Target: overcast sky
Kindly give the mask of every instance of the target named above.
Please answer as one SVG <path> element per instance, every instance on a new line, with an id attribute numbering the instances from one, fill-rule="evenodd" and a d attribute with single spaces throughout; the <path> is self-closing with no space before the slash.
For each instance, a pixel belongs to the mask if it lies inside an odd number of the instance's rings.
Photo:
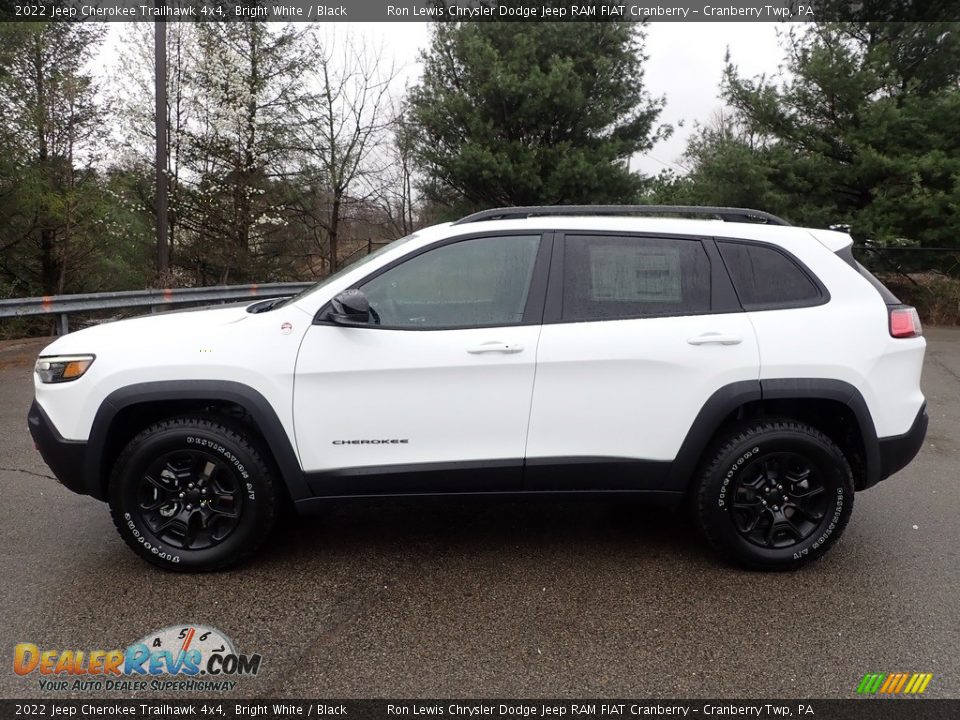
<path id="1" fill-rule="evenodd" d="M 646 174 L 655 174 L 665 168 L 679 169 L 676 164 L 695 121 L 706 122 L 722 105 L 718 93 L 726 50 L 730 48 L 733 60 L 745 75 L 775 74 L 782 59 L 776 32 L 785 29 L 786 23 L 749 22 L 737 23 L 718 22 L 706 23 L 659 22 L 648 25 L 646 49 L 649 59 L 646 65 L 646 83 L 651 96 L 666 96 L 666 105 L 660 121 L 675 126 L 673 137 L 655 146 L 651 153 L 635 159 L 631 166 Z M 427 45 L 429 36 L 428 23 L 356 23 L 353 30 L 384 44 L 395 56 L 399 65 L 405 65 L 408 80 L 415 81 L 420 70 L 417 60 L 418 51 Z"/>
<path id="2" fill-rule="evenodd" d="M 654 22 L 648 26 L 646 49 L 649 59 L 646 65 L 646 84 L 651 96 L 666 96 L 666 106 L 659 121 L 675 126 L 673 136 L 655 146 L 650 153 L 634 159 L 632 167 L 646 174 L 655 174 L 665 168 L 679 169 L 676 163 L 696 122 L 707 122 L 714 112 L 722 107 L 718 92 L 726 49 L 730 48 L 733 60 L 745 75 L 775 74 L 782 58 L 777 39 L 777 31 L 784 29 L 786 23 L 751 22 L 729 23 Z M 402 22 L 398 23 L 338 23 L 335 31 L 361 35 L 373 43 L 383 45 L 386 57 L 393 56 L 398 67 L 404 68 L 399 85 L 402 90 L 403 80 L 414 83 L 419 75 L 418 53 L 429 44 L 429 23 Z M 124 23 L 112 23 L 99 68 L 106 72 L 115 63 L 117 42 Z"/>

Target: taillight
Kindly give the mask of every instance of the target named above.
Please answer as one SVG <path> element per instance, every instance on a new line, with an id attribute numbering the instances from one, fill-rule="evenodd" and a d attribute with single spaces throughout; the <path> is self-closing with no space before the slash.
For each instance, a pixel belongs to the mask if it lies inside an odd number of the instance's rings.
<path id="1" fill-rule="evenodd" d="M 895 338 L 910 338 L 922 336 L 922 325 L 918 314 L 915 308 L 908 306 L 897 306 L 889 308 L 889 327 L 891 336 Z"/>

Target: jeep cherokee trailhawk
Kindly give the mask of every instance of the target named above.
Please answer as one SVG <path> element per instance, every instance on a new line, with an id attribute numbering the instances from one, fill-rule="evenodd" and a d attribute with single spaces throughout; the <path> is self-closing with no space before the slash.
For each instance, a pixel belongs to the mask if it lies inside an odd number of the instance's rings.
<path id="1" fill-rule="evenodd" d="M 928 422 L 919 382 L 925 346 L 917 313 L 900 302 L 854 259 L 848 234 L 794 227 L 769 214 L 739 208 L 633 207 L 508 208 L 486 211 L 400 239 L 294 297 L 198 311 L 166 313 L 102 325 L 59 337 L 38 358 L 29 428 L 45 461 L 67 488 L 107 501 L 121 536 L 138 555 L 166 569 L 219 569 L 249 557 L 266 538 L 282 505 L 308 508 L 333 497 L 433 494 L 548 493 L 630 493 L 673 505 L 688 499 L 706 539 L 724 555 L 746 567 L 790 569 L 821 555 L 838 539 L 850 517 L 855 491 L 867 489 L 905 466 L 921 447 Z"/>

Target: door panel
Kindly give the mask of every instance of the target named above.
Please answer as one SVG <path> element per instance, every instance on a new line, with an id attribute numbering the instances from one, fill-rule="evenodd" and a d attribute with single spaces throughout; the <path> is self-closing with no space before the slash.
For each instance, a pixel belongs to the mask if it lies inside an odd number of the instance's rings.
<path id="1" fill-rule="evenodd" d="M 602 235 L 567 235 L 557 246 L 550 283 L 548 313 L 550 317 L 541 334 L 527 448 L 527 467 L 549 467 L 551 459 L 564 458 L 583 467 L 582 473 L 528 472 L 526 486 L 532 489 L 628 489 L 664 489 L 669 467 L 704 403 L 721 386 L 759 377 L 759 353 L 754 330 L 745 312 L 716 312 L 729 306 L 723 295 L 730 287 L 713 248 L 696 238 L 647 237 L 609 233 Z"/>
<path id="2" fill-rule="evenodd" d="M 550 246 L 540 248 L 540 235 L 471 238 L 445 243 L 371 276 L 357 287 L 369 298 L 372 326 L 343 326 L 320 322 L 308 329 L 297 359 L 294 405 L 295 431 L 301 461 L 317 494 L 516 489 L 520 487 Z M 490 465 L 506 470 L 487 477 L 478 473 L 478 468 Z"/>
<path id="3" fill-rule="evenodd" d="M 753 328 L 744 313 L 735 314 L 671 317 L 544 325 L 540 340 L 527 453 L 527 458 L 548 458 L 562 456 L 621 458 L 660 461 L 672 461 L 705 400 L 725 384 L 758 378 L 759 356 Z M 696 344 L 711 333 L 721 341 Z"/>
<path id="4" fill-rule="evenodd" d="M 423 464 L 488 460 L 522 460 L 534 377 L 534 361 L 540 326 L 428 331 L 379 330 L 318 325 L 309 328 L 298 358 L 294 408 L 297 442 L 304 469 L 309 472 L 368 466 Z M 470 352 L 487 343 L 495 347 L 509 347 L 509 351 Z M 392 441 L 380 443 L 352 443 L 358 440 Z"/>

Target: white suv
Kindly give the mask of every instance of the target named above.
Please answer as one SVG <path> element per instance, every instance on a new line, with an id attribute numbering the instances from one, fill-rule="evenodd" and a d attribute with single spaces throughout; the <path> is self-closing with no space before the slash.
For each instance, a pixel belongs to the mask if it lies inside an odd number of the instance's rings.
<path id="1" fill-rule="evenodd" d="M 38 357 L 29 427 L 44 459 L 66 487 L 108 502 L 118 531 L 137 554 L 166 569 L 220 569 L 249 557 L 266 538 L 283 504 L 305 510 L 334 497 L 433 494 L 547 493 L 570 495 L 630 493 L 675 506 L 687 498 L 708 541 L 739 564 L 762 569 L 790 569 L 821 555 L 836 541 L 850 517 L 854 495 L 904 467 L 918 452 L 926 431 L 925 401 L 919 386 L 925 346 L 918 318 L 854 260 L 846 233 L 797 228 L 763 212 L 743 209 L 629 206 L 508 208 L 483 212 L 400 239 L 293 298 L 198 311 L 161 314 L 86 329 L 58 338 Z"/>

